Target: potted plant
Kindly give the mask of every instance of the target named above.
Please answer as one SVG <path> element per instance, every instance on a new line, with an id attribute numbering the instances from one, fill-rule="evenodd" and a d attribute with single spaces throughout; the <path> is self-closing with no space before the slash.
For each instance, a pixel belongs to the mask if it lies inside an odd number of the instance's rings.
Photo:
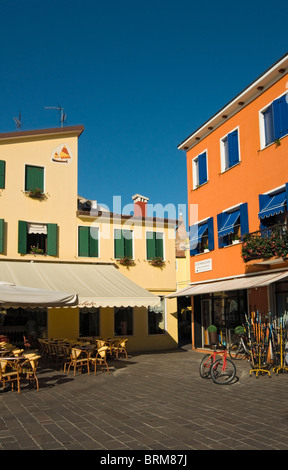
<path id="1" fill-rule="evenodd" d="M 151 265 L 157 267 L 161 267 L 165 266 L 165 262 L 162 257 L 155 257 L 151 259 L 150 262 Z"/>
<path id="2" fill-rule="evenodd" d="M 43 254 L 44 252 L 44 250 L 38 247 L 40 246 L 36 245 L 38 246 L 32 245 L 34 246 L 30 246 L 30 253 L 33 254 Z"/>
<path id="3" fill-rule="evenodd" d="M 208 332 L 209 339 L 209 343 L 210 345 L 213 344 L 218 343 L 218 339 L 217 328 L 215 325 L 210 325 L 207 330 Z"/>
<path id="4" fill-rule="evenodd" d="M 125 256 L 119 260 L 119 263 L 124 266 L 128 267 L 130 266 L 134 266 L 135 264 L 134 260 L 130 257 Z"/>
<path id="5" fill-rule="evenodd" d="M 43 191 L 39 188 L 36 187 L 36 188 L 30 190 L 29 192 L 29 196 L 35 198 L 39 198 L 43 197 Z"/>

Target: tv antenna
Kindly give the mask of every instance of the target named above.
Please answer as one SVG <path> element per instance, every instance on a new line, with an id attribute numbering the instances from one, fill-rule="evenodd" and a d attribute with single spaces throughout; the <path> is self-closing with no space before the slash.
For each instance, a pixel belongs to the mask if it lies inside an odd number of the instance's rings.
<path id="1" fill-rule="evenodd" d="M 21 113 L 19 112 L 18 118 L 14 117 L 13 119 L 16 124 L 17 129 L 20 129 L 22 125 L 21 118 Z"/>
<path id="2" fill-rule="evenodd" d="M 64 113 L 63 107 L 59 106 L 55 107 L 44 107 L 44 109 L 54 109 L 58 110 L 60 115 L 60 119 L 61 127 L 65 126 L 64 125 L 65 120 L 66 122 L 66 117 L 67 117 L 66 113 Z"/>

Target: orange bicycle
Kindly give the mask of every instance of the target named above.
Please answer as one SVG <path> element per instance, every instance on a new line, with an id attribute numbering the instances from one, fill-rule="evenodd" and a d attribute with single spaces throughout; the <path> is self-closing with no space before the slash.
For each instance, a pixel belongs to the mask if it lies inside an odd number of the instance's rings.
<path id="1" fill-rule="evenodd" d="M 227 358 L 227 348 L 223 351 L 217 351 L 217 348 L 215 344 L 214 351 L 210 354 L 205 354 L 202 359 L 199 369 L 200 375 L 203 378 L 207 378 L 211 377 L 214 383 L 219 384 L 227 384 L 232 382 L 236 375 L 236 369 L 235 365 L 231 360 Z M 220 358 L 216 356 L 221 356 Z"/>

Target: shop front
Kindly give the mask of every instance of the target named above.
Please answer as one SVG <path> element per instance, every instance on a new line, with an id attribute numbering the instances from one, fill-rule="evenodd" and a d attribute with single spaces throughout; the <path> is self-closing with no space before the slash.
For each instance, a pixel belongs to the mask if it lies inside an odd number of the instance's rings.
<path id="1" fill-rule="evenodd" d="M 231 344 L 236 327 L 245 324 L 246 319 L 249 319 L 251 313 L 259 313 L 264 319 L 269 314 L 279 317 L 288 312 L 288 272 L 284 269 L 283 271 L 267 272 L 211 281 L 192 284 L 184 289 L 166 297 L 179 297 L 183 296 L 191 299 L 192 311 L 191 321 L 192 323 L 192 347 L 195 349 L 211 347 L 211 340 L 209 337 L 209 330 L 212 325 L 217 328 L 217 342 L 225 346 Z"/>

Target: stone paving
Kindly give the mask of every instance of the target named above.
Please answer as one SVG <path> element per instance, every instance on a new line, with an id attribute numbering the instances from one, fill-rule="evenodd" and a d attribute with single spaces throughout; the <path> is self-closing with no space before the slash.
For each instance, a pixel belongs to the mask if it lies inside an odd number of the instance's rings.
<path id="1" fill-rule="evenodd" d="M 182 349 L 171 352 L 134 354 L 128 360 L 110 361 L 111 373 L 102 372 L 78 375 L 74 377 L 72 371 L 68 376 L 59 370 L 47 369 L 40 370 L 38 374 L 40 386 L 39 392 L 23 384 L 20 394 L 9 389 L 0 390 L 1 411 L 0 422 L 0 450 L 82 450 L 117 451 L 161 451 L 222 450 L 288 450 L 288 374 L 255 376 L 249 376 L 249 364 L 245 361 L 235 361 L 237 368 L 237 380 L 231 385 L 216 385 L 209 379 L 202 379 L 199 374 L 199 365 L 203 353 Z"/>

